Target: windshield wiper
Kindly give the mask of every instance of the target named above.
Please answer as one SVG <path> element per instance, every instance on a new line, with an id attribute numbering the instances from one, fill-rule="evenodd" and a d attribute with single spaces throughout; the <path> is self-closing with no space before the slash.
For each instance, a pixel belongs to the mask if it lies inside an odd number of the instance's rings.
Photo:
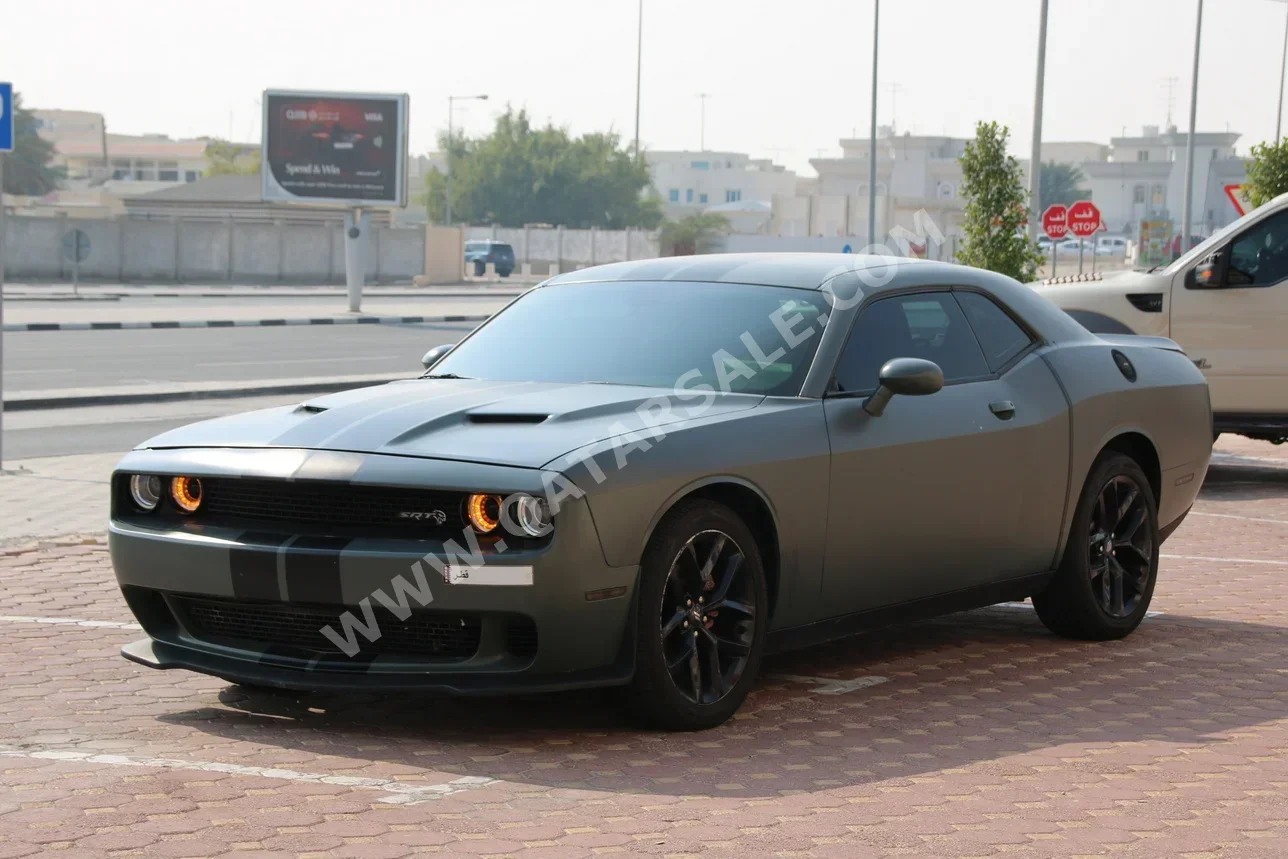
<path id="1" fill-rule="evenodd" d="M 435 379 L 458 380 L 472 379 L 474 377 L 466 377 L 451 373 L 446 373 L 442 374 L 424 374 L 417 378 L 424 379 Z"/>

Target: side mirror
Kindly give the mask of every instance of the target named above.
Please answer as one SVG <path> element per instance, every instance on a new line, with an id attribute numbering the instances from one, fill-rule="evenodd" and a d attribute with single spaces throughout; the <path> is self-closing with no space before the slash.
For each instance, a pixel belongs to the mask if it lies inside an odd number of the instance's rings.
<path id="1" fill-rule="evenodd" d="M 425 370 L 428 370 L 445 356 L 453 349 L 455 344 L 442 344 L 432 348 L 425 353 L 422 359 L 422 363 Z"/>
<path id="2" fill-rule="evenodd" d="M 937 364 L 927 360 L 912 358 L 896 358 L 884 363 L 879 374 L 880 387 L 863 404 L 864 410 L 874 417 L 881 416 L 894 395 L 919 396 L 933 394 L 941 390 L 944 384 L 943 372 Z"/>
<path id="3" fill-rule="evenodd" d="M 1187 275 L 1187 286 L 1196 289 L 1214 289 L 1221 288 L 1220 275 L 1220 253 L 1214 253 L 1192 268 Z"/>

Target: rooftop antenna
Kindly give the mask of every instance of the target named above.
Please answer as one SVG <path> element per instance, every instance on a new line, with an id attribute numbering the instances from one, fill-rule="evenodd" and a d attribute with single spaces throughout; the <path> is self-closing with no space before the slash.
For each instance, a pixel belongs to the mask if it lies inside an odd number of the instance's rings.
<path id="1" fill-rule="evenodd" d="M 890 92 L 892 113 L 891 124 L 891 128 L 892 132 L 897 132 L 897 94 L 905 89 L 898 81 L 885 84 L 885 88 Z"/>
<path id="2" fill-rule="evenodd" d="M 1166 88 L 1166 117 L 1165 130 L 1173 126 L 1173 114 L 1175 107 L 1175 88 L 1178 82 L 1178 76 L 1168 76 L 1161 81 Z"/>

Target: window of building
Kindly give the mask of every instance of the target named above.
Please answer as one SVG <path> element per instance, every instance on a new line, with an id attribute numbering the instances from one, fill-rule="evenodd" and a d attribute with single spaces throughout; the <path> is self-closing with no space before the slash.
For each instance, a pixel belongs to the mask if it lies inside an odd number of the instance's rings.
<path id="1" fill-rule="evenodd" d="M 835 379 L 838 389 L 844 392 L 868 392 L 877 389 L 880 367 L 893 358 L 914 357 L 935 361 L 942 370 L 947 383 L 989 376 L 988 364 L 960 308 L 949 291 L 908 295 L 877 301 L 863 311 L 852 331 L 837 369 Z"/>
<path id="2" fill-rule="evenodd" d="M 166 181 L 175 182 L 179 181 L 179 170 L 162 169 L 158 171 L 158 177 L 160 181 Z"/>
<path id="3" fill-rule="evenodd" d="M 1142 184 L 1136 184 L 1133 189 L 1133 203 L 1138 204 L 1144 204 L 1146 201 L 1146 186 Z"/>
<path id="4" fill-rule="evenodd" d="M 1161 184 L 1156 184 L 1152 186 L 1151 197 L 1151 205 L 1157 207 L 1161 207 L 1165 205 L 1165 187 Z"/>
<path id="5" fill-rule="evenodd" d="M 675 203 L 679 203 L 679 189 L 673 188 L 669 190 L 668 195 L 669 202 Z"/>
<path id="6" fill-rule="evenodd" d="M 185 175 L 184 182 L 193 182 L 200 178 L 200 174 L 199 171 L 191 170 L 187 170 L 184 175 Z"/>
<path id="7" fill-rule="evenodd" d="M 692 203 L 694 196 L 694 192 L 692 188 L 688 188 L 690 189 L 686 189 L 685 198 L 685 203 Z"/>
<path id="8" fill-rule="evenodd" d="M 737 202 L 741 200 L 741 189 L 728 189 L 725 194 L 725 203 L 733 202 Z"/>
<path id="9" fill-rule="evenodd" d="M 690 165 L 692 169 L 701 170 L 708 170 L 711 164 L 707 161 L 693 161 Z"/>
<path id="10" fill-rule="evenodd" d="M 1148 150 L 1138 150 L 1136 154 L 1137 158 L 1135 159 L 1140 162 L 1145 162 L 1149 160 L 1149 154 Z"/>
<path id="11" fill-rule="evenodd" d="M 702 192 L 699 196 L 699 204 L 707 204 L 708 200 L 708 194 Z"/>

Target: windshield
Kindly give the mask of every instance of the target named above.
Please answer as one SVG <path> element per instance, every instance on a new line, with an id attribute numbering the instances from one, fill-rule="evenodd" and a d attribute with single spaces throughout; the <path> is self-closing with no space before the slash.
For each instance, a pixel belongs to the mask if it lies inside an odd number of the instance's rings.
<path id="1" fill-rule="evenodd" d="M 825 296 L 816 290 L 712 283 L 656 282 L 620 282 L 547 286 L 529 292 L 476 331 L 433 368 L 434 373 L 492 380 L 573 383 L 595 382 L 688 389 L 709 385 L 716 390 L 790 396 L 798 395 L 816 349 L 827 304 Z"/>

